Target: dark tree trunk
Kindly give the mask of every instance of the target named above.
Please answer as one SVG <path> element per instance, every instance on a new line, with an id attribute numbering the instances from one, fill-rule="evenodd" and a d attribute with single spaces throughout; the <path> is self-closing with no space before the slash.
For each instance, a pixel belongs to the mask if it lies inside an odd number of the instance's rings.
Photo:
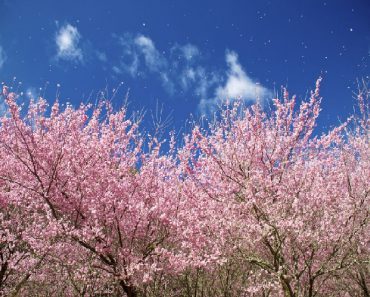
<path id="1" fill-rule="evenodd" d="M 5 262 L 2 266 L 0 272 L 0 290 L 3 286 L 3 283 L 5 278 L 5 274 L 7 270 L 8 266 L 8 262 Z"/>
<path id="2" fill-rule="evenodd" d="M 360 285 L 363 291 L 363 296 L 366 297 L 370 297 L 370 293 L 367 285 L 366 278 L 363 272 L 361 270 L 360 273 Z"/>
<path id="3" fill-rule="evenodd" d="M 136 289 L 133 287 L 125 284 L 125 282 L 121 280 L 120 283 L 120 285 L 125 293 L 126 293 L 127 297 L 137 297 L 138 295 Z"/>

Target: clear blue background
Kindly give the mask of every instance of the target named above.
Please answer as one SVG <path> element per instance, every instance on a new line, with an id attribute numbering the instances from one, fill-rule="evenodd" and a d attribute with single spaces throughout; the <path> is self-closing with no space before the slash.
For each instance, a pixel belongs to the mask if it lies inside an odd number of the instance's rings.
<path id="1" fill-rule="evenodd" d="M 71 101 L 74 105 L 87 101 L 94 102 L 99 91 L 108 90 L 108 96 L 123 81 L 119 92 L 112 102 L 116 106 L 121 106 L 128 89 L 131 110 L 146 110 L 148 119 L 151 110 L 155 110 L 156 104 L 163 105 L 165 114 L 172 112 L 172 121 L 168 128 L 181 128 L 192 113 L 197 117 L 206 111 L 198 106 L 203 98 L 213 102 L 217 88 L 225 86 L 230 72 L 224 56 L 231 52 L 238 55 L 238 63 L 249 79 L 273 93 L 283 85 L 303 99 L 321 74 L 324 78 L 322 92 L 324 98 L 319 125 L 324 130 L 352 112 L 353 101 L 352 95 L 356 88 L 356 79 L 369 79 L 370 40 L 370 0 L 299 1 L 295 0 L 279 1 L 208 1 L 141 0 L 131 1 L 78 1 L 0 0 L 0 80 L 23 92 L 25 101 L 29 93 L 36 95 L 40 93 L 53 103 L 57 91 L 61 102 Z M 58 56 L 57 35 L 68 26 L 75 28 L 79 36 L 75 45 L 78 52 L 74 57 Z M 144 55 L 134 43 L 141 36 L 152 42 L 161 64 L 154 70 L 146 63 Z M 181 84 L 182 71 L 190 66 L 203 70 L 204 75 L 190 82 L 187 88 Z M 189 62 L 179 52 L 186 44 L 198 50 L 197 58 Z M 196 91 L 202 80 L 213 80 L 206 88 L 206 95 Z M 131 72 L 127 69 L 133 62 L 134 53 L 138 57 L 138 67 Z M 168 85 L 163 81 L 162 74 L 169 75 Z M 128 55 L 127 50 L 137 51 Z"/>

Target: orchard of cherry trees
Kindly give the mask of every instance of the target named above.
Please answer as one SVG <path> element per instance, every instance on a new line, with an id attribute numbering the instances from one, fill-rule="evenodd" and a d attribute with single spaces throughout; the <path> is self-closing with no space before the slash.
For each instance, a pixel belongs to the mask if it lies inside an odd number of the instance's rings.
<path id="1" fill-rule="evenodd" d="M 42 97 L 25 105 L 17 103 L 17 95 L 4 86 L 1 97 L 6 102 L 6 111 L 0 118 L 0 296 L 125 296 L 129 297 L 192 296 L 265 296 L 307 297 L 320 296 L 370 296 L 370 146 L 369 92 L 365 85 L 359 92 L 356 112 L 348 120 L 320 135 L 313 133 L 320 110 L 319 80 L 307 101 L 299 102 L 286 91 L 267 108 L 257 104 L 247 107 L 236 102 L 221 109 L 217 118 L 206 127 L 195 125 L 179 142 L 171 134 L 167 141 L 165 154 L 163 147 L 165 140 L 147 136 L 140 132 L 140 123 L 131 120 L 124 108 L 115 112 L 107 101 L 97 105 L 63 106 L 56 102 L 50 107 Z"/>

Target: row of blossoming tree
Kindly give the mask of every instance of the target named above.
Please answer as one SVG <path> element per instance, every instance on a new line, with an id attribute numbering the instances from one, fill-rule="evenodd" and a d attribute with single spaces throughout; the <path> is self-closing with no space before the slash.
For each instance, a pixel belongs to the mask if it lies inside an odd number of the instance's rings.
<path id="1" fill-rule="evenodd" d="M 370 296 L 370 255 L 369 194 L 370 190 L 369 93 L 365 87 L 358 96 L 359 112 L 344 123 L 319 136 L 314 136 L 313 132 L 320 109 L 319 80 L 308 101 L 299 103 L 284 90 L 282 98 L 273 100 L 273 107 L 267 111 L 257 104 L 249 107 L 234 103 L 221 110 L 218 119 L 205 128 L 195 125 L 179 145 L 170 136 L 168 153 L 163 153 L 161 140 L 141 136 L 138 123 L 128 120 L 125 108 L 115 112 L 106 102 L 94 107 L 83 105 L 77 108 L 67 105 L 63 107 L 57 102 L 49 108 L 47 102 L 42 98 L 29 104 L 25 111 L 17 101 L 17 95 L 4 86 L 2 96 L 8 109 L 0 120 L 0 295 L 13 296 L 302 296 Z"/>

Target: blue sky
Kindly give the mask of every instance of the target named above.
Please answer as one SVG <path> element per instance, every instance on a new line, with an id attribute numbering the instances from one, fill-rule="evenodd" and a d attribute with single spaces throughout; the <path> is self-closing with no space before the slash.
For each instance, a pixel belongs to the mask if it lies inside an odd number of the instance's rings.
<path id="1" fill-rule="evenodd" d="M 230 1 L 186 0 L 86 1 L 72 0 L 56 1 L 0 0 L 0 80 L 24 93 L 23 100 L 41 93 L 52 103 L 57 92 L 62 103 L 68 101 L 76 105 L 82 102 L 95 102 L 101 91 L 107 92 L 110 97 L 118 86 L 119 91 L 112 101 L 115 106 L 121 106 L 128 91 L 131 110 L 147 110 L 147 118 L 157 105 L 163 106 L 165 115 L 171 113 L 172 120 L 169 129 L 182 127 L 192 113 L 195 117 L 212 112 L 217 104 L 228 98 L 240 97 L 248 103 L 254 103 L 257 97 L 268 103 L 276 91 L 285 86 L 300 99 L 305 98 L 319 76 L 324 76 L 322 91 L 324 99 L 322 106 L 323 110 L 319 122 L 320 130 L 335 124 L 352 112 L 353 101 L 352 94 L 356 89 L 356 79 L 369 78 L 370 42 L 370 0 L 296 1 L 291 0 L 281 1 Z"/>

